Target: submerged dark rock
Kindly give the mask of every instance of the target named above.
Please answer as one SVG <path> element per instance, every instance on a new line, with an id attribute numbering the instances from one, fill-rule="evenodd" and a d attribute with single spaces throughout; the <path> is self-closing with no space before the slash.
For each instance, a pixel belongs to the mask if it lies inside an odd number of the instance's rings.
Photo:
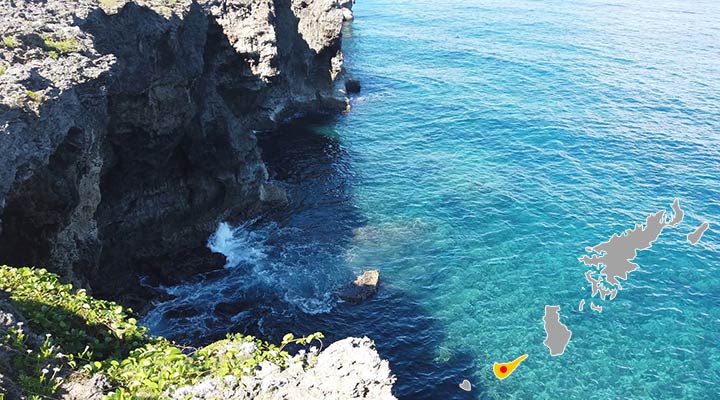
<path id="1" fill-rule="evenodd" d="M 359 93 L 361 90 L 361 85 L 359 81 L 360 80 L 352 79 L 348 79 L 345 83 L 346 92 L 349 93 Z"/>
<path id="2" fill-rule="evenodd" d="M 334 84 L 342 69 L 341 34 L 343 14 L 336 0 L 232 0 L 105 2 L 102 9 L 95 0 L 65 1 L 0 0 L 0 32 L 16 41 L 16 46 L 0 46 L 0 61 L 7 70 L 0 77 L 0 241 L 0 259 L 5 263 L 44 266 L 77 285 L 93 288 L 94 293 L 138 307 L 155 295 L 141 284 L 140 275 L 148 285 L 177 283 L 199 272 L 223 266 L 224 258 L 207 250 L 205 242 L 220 221 L 247 218 L 287 202 L 283 189 L 266 183 L 268 175 L 257 146 L 254 131 L 270 129 L 299 113 L 335 112 L 347 109 L 347 98 Z"/>
<path id="3" fill-rule="evenodd" d="M 379 271 L 375 270 L 369 270 L 360 275 L 353 283 L 345 287 L 340 291 L 339 295 L 343 300 L 357 304 L 368 299 L 377 293 L 379 281 Z"/>
<path id="4" fill-rule="evenodd" d="M 216 313 L 232 317 L 233 316 L 245 310 L 250 308 L 250 304 L 246 302 L 242 301 L 228 302 L 221 302 L 216 305 L 214 309 Z"/>

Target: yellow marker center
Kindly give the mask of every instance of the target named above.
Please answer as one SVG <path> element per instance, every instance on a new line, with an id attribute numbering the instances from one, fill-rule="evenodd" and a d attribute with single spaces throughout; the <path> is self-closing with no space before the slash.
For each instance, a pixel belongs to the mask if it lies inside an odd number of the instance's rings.
<path id="1" fill-rule="evenodd" d="M 518 365 L 528 357 L 528 354 L 524 354 L 516 359 L 508 363 L 494 363 L 493 367 L 493 371 L 496 377 L 501 380 L 507 378 L 518 366 Z"/>

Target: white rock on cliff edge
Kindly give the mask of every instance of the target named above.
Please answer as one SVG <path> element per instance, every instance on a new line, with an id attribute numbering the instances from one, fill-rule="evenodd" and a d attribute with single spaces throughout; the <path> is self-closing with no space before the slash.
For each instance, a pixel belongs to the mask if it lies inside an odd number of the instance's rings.
<path id="1" fill-rule="evenodd" d="M 392 394 L 392 386 L 396 379 L 391 373 L 388 362 L 380 358 L 371 339 L 350 337 L 334 343 L 318 355 L 315 364 L 306 371 L 296 357 L 289 367 L 283 370 L 270 363 L 261 363 L 261 368 L 251 376 L 246 376 L 240 379 L 230 376 L 221 379 L 209 378 L 194 385 L 180 388 L 170 395 L 174 399 L 191 399 L 195 400 L 217 398 L 232 400 L 268 400 L 272 399 L 295 400 L 329 399 L 338 400 L 349 399 L 392 400 L 396 399 Z"/>

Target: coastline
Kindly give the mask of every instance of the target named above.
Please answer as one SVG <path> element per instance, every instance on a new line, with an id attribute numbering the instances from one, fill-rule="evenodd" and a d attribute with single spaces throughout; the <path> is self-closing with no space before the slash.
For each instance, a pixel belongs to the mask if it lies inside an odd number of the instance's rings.
<path id="1" fill-rule="evenodd" d="M 350 110 L 341 47 L 343 23 L 352 20 L 352 1 L 239 0 L 219 1 L 82 1 L 71 4 L 52 0 L 42 3 L 3 0 L 0 88 L 0 146 L 11 151 L 1 153 L 0 192 L 0 256 L 4 264 L 41 265 L 52 271 L 2 266 L 4 292 L 0 302 L 2 341 L 0 345 L 0 388 L 9 400 L 34 395 L 52 395 L 67 399 L 139 396 L 178 398 L 252 398 L 281 395 L 287 398 L 342 398 L 359 395 L 392 400 L 393 375 L 369 338 L 344 338 L 319 351 L 314 346 L 291 357 L 281 349 L 287 344 L 305 344 L 322 338 L 321 332 L 295 339 L 286 335 L 280 347 L 257 340 L 258 349 L 242 356 L 247 367 L 234 370 L 212 369 L 232 361 L 229 347 L 257 339 L 239 334 L 185 354 L 188 348 L 149 334 L 136 324 L 131 307 L 142 312 L 163 293 L 153 287 L 180 283 L 194 275 L 223 267 L 225 258 L 207 249 L 207 240 L 221 221 L 247 220 L 287 204 L 287 194 L 269 178 L 254 132 L 269 131 L 306 115 L 339 113 Z M 212 375 L 203 380 L 189 372 L 168 378 L 164 369 L 178 362 Z M 163 352 L 168 359 L 144 360 L 139 371 L 132 367 L 149 352 Z M 86 338 L 90 342 L 81 353 L 63 350 L 80 346 Z M 216 354 L 217 360 L 209 364 L 196 354 Z M 344 385 L 327 385 L 332 375 Z M 115 346 L 113 356 L 103 353 L 106 346 Z M 84 326 L 106 326 L 85 333 Z M 114 309 L 112 319 L 97 318 Z M 41 371 L 31 365 L 48 363 Z M 56 324 L 44 323 L 54 318 L 63 320 Z M 81 341 L 70 335 L 83 332 Z M 36 283 L 35 291 L 23 285 Z"/>
<path id="2" fill-rule="evenodd" d="M 15 45 L 0 48 L 6 69 L 0 78 L 2 132 L 0 146 L 11 150 L 0 155 L 4 168 L 0 175 L 0 258 L 12 265 L 44 265 L 76 285 L 90 289 L 95 294 L 142 310 L 149 298 L 158 295 L 150 286 L 176 284 L 195 274 L 222 267 L 223 257 L 206 249 L 206 241 L 221 220 L 245 220 L 286 203 L 284 191 L 270 181 L 253 132 L 275 128 L 301 114 L 342 112 L 350 108 L 343 86 L 341 42 L 344 7 L 331 0 L 306 3 L 287 0 L 274 2 L 233 0 L 222 6 L 218 1 L 176 1 L 105 2 L 83 1 L 69 5 L 59 1 L 37 3 L 20 1 L 5 4 L 2 31 Z"/>

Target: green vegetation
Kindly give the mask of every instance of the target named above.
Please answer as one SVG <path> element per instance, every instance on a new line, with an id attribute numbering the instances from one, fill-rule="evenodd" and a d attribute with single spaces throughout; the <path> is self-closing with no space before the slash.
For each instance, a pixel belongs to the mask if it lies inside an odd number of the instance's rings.
<path id="1" fill-rule="evenodd" d="M 110 8 L 115 6 L 121 1 L 117 0 L 99 0 L 99 4 L 103 7 L 106 8 Z"/>
<path id="2" fill-rule="evenodd" d="M 7 37 L 3 37 L 3 43 L 5 47 L 12 48 L 17 47 L 18 45 L 17 41 L 11 36 L 5 36 Z"/>
<path id="3" fill-rule="evenodd" d="M 42 93 L 28 90 L 26 93 L 27 97 L 31 100 L 39 104 L 43 103 L 45 99 L 45 97 Z"/>
<path id="4" fill-rule="evenodd" d="M 70 37 L 57 41 L 52 40 L 48 35 L 43 35 L 44 45 L 45 49 L 49 52 L 55 52 L 56 55 L 65 54 L 77 51 L 79 46 L 78 41 L 74 38 Z"/>
<path id="5" fill-rule="evenodd" d="M 4 65 L 0 64 L 0 76 L 1 76 L 7 71 L 7 67 Z M 2 400 L 1 397 L 0 400 Z"/>
<path id="6" fill-rule="evenodd" d="M 39 398 L 52 395 L 67 376 L 74 372 L 89 375 L 100 372 L 108 376 L 116 388 L 109 398 L 120 399 L 164 398 L 168 390 L 197 382 L 207 376 L 223 377 L 229 375 L 240 376 L 250 374 L 263 360 L 285 367 L 290 356 L 284 349 L 289 344 L 305 345 L 317 339 L 322 344 L 323 335 L 318 332 L 306 337 L 296 338 L 291 334 L 285 335 L 279 347 L 251 336 L 231 334 L 224 339 L 199 349 L 180 346 L 161 337 L 153 337 L 130 316 L 131 311 L 112 302 L 95 299 L 82 290 L 73 291 L 71 285 L 61 284 L 56 275 L 41 269 L 0 266 L 0 289 L 10 293 L 11 304 L 27 317 L 32 332 L 45 334 L 41 342 L 33 344 L 20 323 L 6 332 L 0 329 L 0 340 L 14 350 L 13 366 L 17 376 L 17 382 L 29 398 Z"/>

